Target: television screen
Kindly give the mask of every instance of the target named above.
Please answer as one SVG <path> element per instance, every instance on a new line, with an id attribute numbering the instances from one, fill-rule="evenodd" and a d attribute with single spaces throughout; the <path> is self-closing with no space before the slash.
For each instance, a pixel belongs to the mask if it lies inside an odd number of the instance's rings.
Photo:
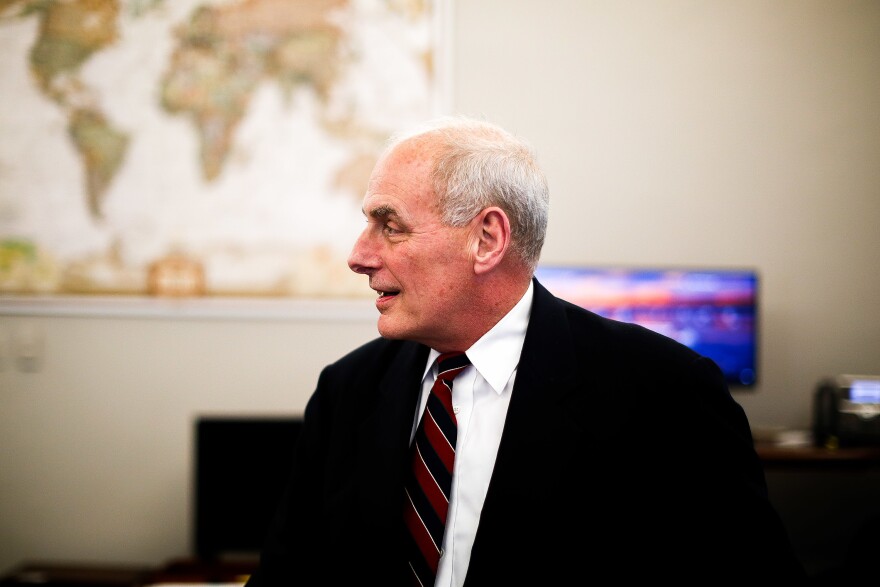
<path id="1" fill-rule="evenodd" d="M 196 419 L 195 427 L 194 533 L 196 555 L 202 559 L 211 559 L 257 557 L 291 470 L 294 446 L 302 426 L 300 417 L 224 417 L 203 416 Z"/>
<path id="2" fill-rule="evenodd" d="M 535 275 L 540 283 L 557 296 L 606 317 L 621 321 L 636 323 L 677 340 L 717 362 L 731 387 L 753 387 L 757 381 L 758 288 L 759 280 L 755 270 L 604 267 L 568 267 L 547 265 L 538 267 Z"/>

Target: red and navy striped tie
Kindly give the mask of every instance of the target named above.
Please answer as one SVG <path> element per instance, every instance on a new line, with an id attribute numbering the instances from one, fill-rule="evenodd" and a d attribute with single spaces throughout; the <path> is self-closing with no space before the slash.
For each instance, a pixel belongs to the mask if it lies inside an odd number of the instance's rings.
<path id="1" fill-rule="evenodd" d="M 457 432 L 457 424 L 452 405 L 452 380 L 471 362 L 463 352 L 442 353 L 437 359 L 439 372 L 430 394 L 412 446 L 412 468 L 407 480 L 404 518 L 410 539 L 408 557 L 413 576 L 413 585 L 424 587 L 433 585 L 438 567 L 450 496 Z"/>

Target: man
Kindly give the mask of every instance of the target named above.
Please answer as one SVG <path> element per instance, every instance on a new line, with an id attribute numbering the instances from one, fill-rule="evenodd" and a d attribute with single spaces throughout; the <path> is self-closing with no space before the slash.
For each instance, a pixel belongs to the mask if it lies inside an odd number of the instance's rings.
<path id="1" fill-rule="evenodd" d="M 716 365 L 682 345 L 638 326 L 608 320 L 552 296 L 533 276 L 545 236 L 549 200 L 546 181 L 528 145 L 495 125 L 461 117 L 441 119 L 414 133 L 395 138 L 374 168 L 362 205 L 368 223 L 349 256 L 350 269 L 367 276 L 376 298 L 380 336 L 325 368 L 306 409 L 290 484 L 250 585 L 426 585 L 435 579 L 420 574 L 436 571 L 436 586 L 559 585 L 636 581 L 713 584 L 755 580 L 801 581 L 804 572 L 793 554 L 785 530 L 767 498 L 764 476 L 744 412 L 731 396 Z M 436 357 L 460 351 L 470 360 L 451 382 L 451 431 L 450 441 L 448 500 L 434 499 L 431 514 L 416 513 L 414 479 L 441 480 L 411 471 L 414 462 L 425 461 L 417 430 L 437 374 Z M 409 537 L 433 514 L 447 519 L 435 540 Z"/>

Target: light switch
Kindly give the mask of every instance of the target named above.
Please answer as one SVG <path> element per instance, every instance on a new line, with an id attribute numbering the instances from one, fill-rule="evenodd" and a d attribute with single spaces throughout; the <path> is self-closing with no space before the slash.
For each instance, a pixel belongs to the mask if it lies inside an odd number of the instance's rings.
<path id="1" fill-rule="evenodd" d="M 43 357 L 44 345 L 44 338 L 42 330 L 32 323 L 26 323 L 18 326 L 13 332 L 12 347 L 12 353 L 16 365 L 19 371 L 24 372 L 37 372 L 41 369 Z"/>
<path id="2" fill-rule="evenodd" d="M 6 370 L 11 365 L 11 357 L 9 337 L 9 333 L 7 329 L 0 327 L 0 372 Z"/>

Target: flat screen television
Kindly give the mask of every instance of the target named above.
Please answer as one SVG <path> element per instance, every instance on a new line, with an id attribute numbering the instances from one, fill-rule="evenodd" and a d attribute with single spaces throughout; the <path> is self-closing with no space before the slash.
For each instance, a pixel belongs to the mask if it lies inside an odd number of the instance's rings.
<path id="1" fill-rule="evenodd" d="M 195 555 L 202 560 L 231 559 L 256 559 L 290 474 L 294 448 L 302 426 L 302 418 L 294 416 L 200 416 L 195 421 L 194 457 L 194 527 Z"/>
<path id="2" fill-rule="evenodd" d="M 542 265 L 536 271 L 537 280 L 559 297 L 606 317 L 621 321 L 635 323 L 670 337 L 716 361 L 731 388 L 753 388 L 757 383 L 759 275 L 753 269 L 657 268 L 562 266 Z"/>

